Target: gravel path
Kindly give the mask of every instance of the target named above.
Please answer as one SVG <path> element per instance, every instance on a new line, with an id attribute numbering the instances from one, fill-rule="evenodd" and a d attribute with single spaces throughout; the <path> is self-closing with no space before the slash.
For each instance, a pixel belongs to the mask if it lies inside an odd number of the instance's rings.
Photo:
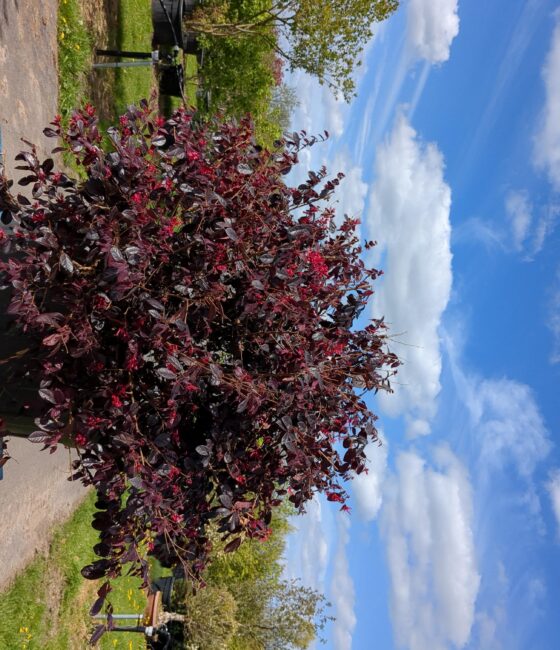
<path id="1" fill-rule="evenodd" d="M 0 0 L 0 124 L 2 128 L 7 176 L 16 179 L 20 173 L 14 170 L 14 157 L 22 147 L 20 139 L 24 137 L 37 145 L 40 156 L 49 154 L 54 142 L 43 137 L 42 132 L 57 112 L 57 69 L 56 24 L 58 0 Z M 39 551 L 44 550 L 48 544 L 48 532 L 54 523 L 66 517 L 86 493 L 80 484 L 68 482 L 69 468 L 69 452 L 61 448 L 55 454 L 41 453 L 41 445 L 34 445 L 23 440 L 12 439 L 9 444 L 11 459 L 4 467 L 4 478 L 0 483 L 0 520 L 2 527 L 0 538 L 0 590 Z"/>

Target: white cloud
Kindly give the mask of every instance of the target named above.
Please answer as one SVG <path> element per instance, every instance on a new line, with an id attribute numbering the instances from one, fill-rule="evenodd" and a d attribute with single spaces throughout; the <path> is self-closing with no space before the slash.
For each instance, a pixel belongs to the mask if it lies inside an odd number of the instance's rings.
<path id="1" fill-rule="evenodd" d="M 505 216 L 503 220 L 482 219 L 478 217 L 472 217 L 462 222 L 454 232 L 454 242 L 468 241 L 481 242 L 490 253 L 496 250 L 507 253 L 515 252 L 521 254 L 524 261 L 531 262 L 543 248 L 547 239 L 555 229 L 560 212 L 560 207 L 553 203 L 543 206 L 534 206 L 530 199 L 529 194 L 525 189 L 508 191 L 504 198 Z"/>
<path id="2" fill-rule="evenodd" d="M 470 243 L 482 243 L 488 252 L 494 252 L 496 249 L 504 251 L 506 250 L 504 239 L 503 232 L 491 222 L 478 216 L 474 216 L 464 220 L 457 226 L 453 229 L 453 244 Z"/>
<path id="3" fill-rule="evenodd" d="M 421 68 L 419 73 L 417 76 L 413 94 L 408 109 L 408 117 L 411 122 L 425 87 L 431 71 L 431 64 L 427 61 L 425 61 Z"/>
<path id="4" fill-rule="evenodd" d="M 477 639 L 477 646 L 478 650 L 502 650 L 504 646 L 498 637 L 499 629 L 504 623 L 506 613 L 503 606 L 495 606 L 490 613 L 485 611 L 477 613 L 476 619 Z"/>
<path id="5" fill-rule="evenodd" d="M 344 118 L 349 107 L 344 100 L 335 96 L 328 86 L 322 85 L 313 77 L 303 72 L 299 71 L 290 75 L 288 83 L 294 87 L 300 104 L 293 111 L 291 123 L 296 130 L 305 129 L 310 135 L 327 129 L 333 137 L 338 137 L 344 132 Z"/>
<path id="6" fill-rule="evenodd" d="M 428 421 L 423 419 L 409 419 L 407 425 L 407 432 L 409 437 L 413 438 L 421 436 L 429 435 L 431 430 L 430 425 Z"/>
<path id="7" fill-rule="evenodd" d="M 372 521 L 376 518 L 382 503 L 382 495 L 387 469 L 388 448 L 385 439 L 382 439 L 382 444 L 376 443 L 369 443 L 365 449 L 367 457 L 366 469 L 367 473 L 363 472 L 355 477 L 351 483 L 353 496 L 356 504 L 358 517 L 363 521 L 368 522 Z"/>
<path id="8" fill-rule="evenodd" d="M 532 206 L 529 200 L 528 192 L 524 191 L 510 191 L 506 196 L 505 204 L 507 217 L 510 224 L 512 234 L 513 246 L 517 251 L 521 251 L 528 234 L 532 219 Z"/>
<path id="9" fill-rule="evenodd" d="M 490 477 L 494 476 L 496 471 L 513 465 L 519 475 L 529 482 L 529 491 L 524 497 L 526 504 L 535 515 L 538 508 L 534 501 L 537 497 L 532 488 L 531 480 L 537 465 L 546 458 L 552 447 L 549 434 L 533 391 L 529 386 L 506 377 L 499 379 L 483 379 L 473 374 L 466 373 L 460 365 L 460 351 L 463 344 L 462 331 L 452 336 L 446 331 L 443 336 L 446 351 L 455 384 L 456 393 L 468 409 L 473 433 L 476 438 L 475 450 L 478 456 L 479 469 Z"/>
<path id="10" fill-rule="evenodd" d="M 537 464 L 547 456 L 551 448 L 548 432 L 531 388 L 526 385 L 507 378 L 496 380 L 478 380 L 471 378 L 466 397 L 468 406 L 476 429 L 479 446 L 479 459 L 482 467 L 489 474 L 513 464 L 519 475 L 526 479 L 531 479 Z"/>
<path id="11" fill-rule="evenodd" d="M 560 363 L 560 268 L 557 274 L 557 285 L 552 294 L 552 297 L 549 304 L 549 312 L 547 321 L 547 325 L 552 334 L 553 340 L 550 358 L 550 363 Z"/>
<path id="12" fill-rule="evenodd" d="M 526 595 L 527 603 L 535 613 L 542 616 L 544 612 L 543 608 L 546 602 L 547 590 L 543 576 L 531 576 L 528 580 L 526 590 Z"/>
<path id="13" fill-rule="evenodd" d="M 344 130 L 344 119 L 347 109 L 347 104 L 341 97 L 337 98 L 327 86 L 322 86 L 320 89 L 324 111 L 324 121 L 326 130 L 331 134 L 337 137 L 341 136 Z"/>
<path id="14" fill-rule="evenodd" d="M 330 177 L 339 172 L 344 173 L 345 177 L 337 189 L 335 196 L 337 202 L 336 211 L 339 218 L 346 214 L 353 218 L 362 219 L 368 187 L 362 178 L 362 171 L 361 167 L 355 165 L 347 152 L 338 152 L 332 161 L 324 163 L 327 167 Z"/>
<path id="15" fill-rule="evenodd" d="M 380 243 L 374 251 L 374 264 L 381 263 L 386 274 L 372 305 L 376 316 L 384 315 L 393 333 L 404 345 L 395 347 L 404 364 L 399 370 L 394 395 L 382 395 L 379 400 L 384 410 L 391 415 L 407 414 L 413 422 L 418 419 L 427 422 L 435 413 L 435 401 L 440 389 L 441 357 L 438 329 L 450 296 L 452 281 L 450 241 L 451 229 L 449 218 L 451 203 L 451 191 L 444 179 L 444 159 L 436 145 L 421 143 L 408 121 L 401 115 L 388 139 L 379 147 L 375 162 L 376 178 L 371 194 L 368 221 L 368 235 Z M 426 425 L 410 425 L 409 434 L 426 433 Z"/>
<path id="16" fill-rule="evenodd" d="M 412 452 L 401 453 L 396 462 L 397 473 L 388 482 L 381 518 L 381 528 L 386 547 L 391 580 L 391 611 L 397 644 L 411 650 L 443 650 L 451 644 L 462 648 L 469 639 L 474 620 L 475 604 L 480 582 L 475 555 L 472 526 L 471 486 L 465 470 L 453 453 L 444 445 L 435 450 L 435 468 L 429 467 L 424 459 Z"/>
<path id="17" fill-rule="evenodd" d="M 560 207 L 552 202 L 544 208 L 540 217 L 533 230 L 531 242 L 528 253 L 530 259 L 539 252 L 540 252 L 550 234 L 554 231 L 558 217 L 560 214 Z"/>
<path id="18" fill-rule="evenodd" d="M 553 342 L 553 349 L 550 358 L 551 363 L 560 363 L 560 311 L 554 311 L 551 315 L 547 323 L 548 327 L 552 333 L 554 341 Z"/>
<path id="19" fill-rule="evenodd" d="M 333 570 L 330 594 L 330 598 L 334 609 L 333 613 L 335 618 L 332 627 L 333 646 L 335 650 L 352 650 L 352 636 L 356 623 L 356 618 L 354 610 L 355 596 L 354 584 L 350 575 L 346 549 L 349 539 L 349 531 L 350 521 L 348 515 L 338 512 L 337 519 L 338 546 L 333 561 Z"/>
<path id="20" fill-rule="evenodd" d="M 557 533 L 559 541 L 560 539 L 560 470 L 557 469 L 551 473 L 550 478 L 546 486 L 552 503 L 552 506 L 558 528 Z"/>
<path id="21" fill-rule="evenodd" d="M 443 62 L 449 59 L 452 41 L 458 35 L 459 31 L 458 0 L 410 0 L 408 5 L 407 26 L 409 44 L 412 48 L 417 58 L 423 59 L 433 64 Z"/>
<path id="22" fill-rule="evenodd" d="M 555 25 L 549 51 L 542 72 L 545 88 L 545 104 L 539 121 L 539 125 L 534 144 L 534 154 L 536 163 L 538 167 L 545 170 L 551 183 L 556 190 L 560 190 L 560 85 L 557 81 L 560 77 L 560 11 L 555 11 Z"/>
<path id="23" fill-rule="evenodd" d="M 497 251 L 504 253 L 519 253 L 524 262 L 532 262 L 544 246 L 547 240 L 554 230 L 560 213 L 559 206 L 552 204 L 535 208 L 530 201 L 528 193 L 524 189 L 507 192 L 505 199 L 505 219 L 497 222 L 479 217 L 472 217 L 462 222 L 454 231 L 453 235 L 455 244 L 465 242 L 482 243 L 490 255 Z"/>
<path id="24" fill-rule="evenodd" d="M 306 504 L 306 513 L 291 518 L 290 523 L 294 528 L 295 532 L 288 537 L 287 543 L 285 572 L 288 578 L 301 578 L 303 584 L 324 593 L 326 572 L 329 559 L 330 548 L 333 537 L 330 524 L 331 517 L 329 513 L 324 514 L 321 502 L 317 496 Z"/>
<path id="25" fill-rule="evenodd" d="M 480 600 L 486 600 L 487 608 L 477 612 L 475 618 L 475 628 L 472 635 L 477 642 L 473 645 L 479 650 L 505 650 L 503 649 L 513 650 L 513 645 L 504 642 L 504 632 L 507 627 L 507 600 L 510 589 L 510 583 L 504 564 L 499 560 L 497 570 L 493 567 L 485 577 L 487 583 L 481 587 Z M 484 589 L 491 589 L 492 593 L 485 598 Z"/>
<path id="26" fill-rule="evenodd" d="M 475 132 L 469 139 L 469 144 L 464 154 L 460 171 L 461 178 L 469 178 L 474 174 L 473 167 L 478 167 L 480 158 L 485 156 L 486 147 L 492 136 L 491 132 L 504 114 L 509 114 L 511 107 L 507 90 L 520 78 L 519 71 L 520 66 L 527 61 L 527 50 L 535 42 L 537 30 L 542 26 L 543 13 L 546 9 L 542 0 L 525 0 L 516 7 L 516 11 L 507 16 L 503 16 L 502 26 L 508 30 L 508 37 L 504 43 L 505 47 L 498 52 L 499 65 L 492 75 L 492 81 L 490 93 L 484 95 L 484 107 L 477 117 L 477 126 Z M 515 22 L 511 22 L 511 18 L 516 18 Z M 499 46 L 497 40 L 495 46 Z"/>

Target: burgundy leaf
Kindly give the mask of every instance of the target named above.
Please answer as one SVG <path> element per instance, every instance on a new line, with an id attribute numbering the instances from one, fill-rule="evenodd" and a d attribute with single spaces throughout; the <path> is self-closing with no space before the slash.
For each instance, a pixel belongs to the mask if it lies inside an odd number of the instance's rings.
<path id="1" fill-rule="evenodd" d="M 100 624 L 95 627 L 94 631 L 89 640 L 89 645 L 94 645 L 100 640 L 103 635 L 107 630 L 107 628 L 105 624 Z"/>
<path id="2" fill-rule="evenodd" d="M 43 388 L 38 391 L 41 398 L 52 403 L 53 404 L 57 404 L 57 400 L 52 390 Z"/>
<path id="3" fill-rule="evenodd" d="M 224 547 L 224 552 L 227 553 L 234 552 L 240 547 L 242 540 L 240 537 L 236 537 Z"/>
<path id="4" fill-rule="evenodd" d="M 35 443 L 44 444 L 50 441 L 53 435 L 43 431 L 35 431 L 28 435 L 28 440 Z"/>
<path id="5" fill-rule="evenodd" d="M 99 596 L 90 609 L 89 614 L 89 615 L 93 617 L 97 615 L 101 610 L 105 601 L 105 597 L 101 596 L 100 598 Z"/>
<path id="6" fill-rule="evenodd" d="M 74 271 L 74 266 L 69 256 L 64 252 L 62 252 L 59 259 L 60 264 L 63 269 L 71 275 Z"/>
<path id="7" fill-rule="evenodd" d="M 389 391 L 400 360 L 387 348 L 391 340 L 383 318 L 359 323 L 381 271 L 367 268 L 361 257 L 357 219 L 337 217 L 332 198 L 342 177 L 323 168 L 305 174 L 298 188 L 289 187 L 287 177 L 304 148 L 323 139 L 302 134 L 287 135 L 272 152 L 256 146 L 252 121 L 202 120 L 183 107 L 165 121 L 145 104 L 129 107 L 117 127 L 109 128 L 109 143 L 102 138 L 93 106 L 77 109 L 64 127 L 56 119 L 47 135 L 59 138 L 62 149 L 73 157 L 81 181 L 56 172 L 51 158 L 40 162 L 33 147 L 19 157 L 36 199 L 16 200 L 0 182 L 0 201 L 8 205 L 1 218 L 12 222 L 4 231 L 1 286 L 11 293 L 6 311 L 24 342 L 11 360 L 19 375 L 28 378 L 35 397 L 28 409 L 38 428 L 29 437 L 54 452 L 59 442 L 76 448 L 69 475 L 97 492 L 92 527 L 101 533 L 93 551 L 98 560 L 83 568 L 85 578 L 104 580 L 91 611 L 100 612 L 114 578 L 130 572 L 149 584 L 146 551 L 169 567 L 184 565 L 193 576 L 201 576 L 209 557 L 209 524 L 216 526 L 228 552 L 236 549 L 243 539 L 267 539 L 273 509 L 287 499 L 300 509 L 320 491 L 341 507 L 347 496 L 340 486 L 366 466 L 365 448 L 377 441 L 376 418 L 358 387 Z"/>

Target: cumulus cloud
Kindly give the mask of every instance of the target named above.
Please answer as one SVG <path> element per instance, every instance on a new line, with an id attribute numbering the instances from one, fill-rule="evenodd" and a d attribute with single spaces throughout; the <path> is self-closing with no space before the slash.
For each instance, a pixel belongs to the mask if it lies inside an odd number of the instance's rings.
<path id="1" fill-rule="evenodd" d="M 560 470 L 557 469 L 551 473 L 550 478 L 546 486 L 551 500 L 552 506 L 556 521 L 558 530 L 557 531 L 558 540 L 560 541 Z"/>
<path id="2" fill-rule="evenodd" d="M 534 155 L 537 166 L 545 170 L 551 183 L 556 190 L 560 190 L 560 85 L 557 81 L 560 77 L 560 11 L 555 11 L 555 25 L 549 51 L 542 71 L 542 75 L 545 87 L 545 104 L 539 121 L 539 125 L 534 144 Z"/>
<path id="3" fill-rule="evenodd" d="M 362 168 L 354 163 L 347 151 L 339 151 L 332 160 L 323 159 L 322 164 L 327 168 L 328 176 L 331 177 L 340 172 L 344 173 L 345 177 L 337 188 L 333 205 L 336 211 L 336 223 L 341 225 L 344 215 L 363 221 L 364 215 L 364 208 L 368 189 L 368 185 L 363 180 L 363 175 Z M 358 230 L 358 236 L 360 236 L 360 230 Z"/>
<path id="4" fill-rule="evenodd" d="M 449 59 L 452 41 L 458 35 L 459 31 L 458 0 L 410 0 L 408 5 L 407 26 L 408 41 L 416 57 L 427 61 L 433 64 L 443 62 Z"/>
<path id="5" fill-rule="evenodd" d="M 346 214 L 354 218 L 362 218 L 368 187 L 363 180 L 361 167 L 354 165 L 349 155 L 345 152 L 338 152 L 333 161 L 326 166 L 331 175 L 340 172 L 344 173 L 345 177 L 338 188 L 336 194 L 336 198 L 338 202 L 337 211 L 338 216 Z"/>
<path id="6" fill-rule="evenodd" d="M 506 196 L 505 204 L 506 212 L 511 229 L 513 243 L 513 247 L 518 251 L 522 251 L 532 220 L 532 206 L 529 200 L 528 192 L 524 191 L 510 191 Z"/>
<path id="7" fill-rule="evenodd" d="M 375 182 L 372 189 L 368 217 L 368 235 L 380 242 L 374 253 L 373 264 L 381 264 L 386 273 L 373 304 L 375 316 L 385 316 L 393 334 L 403 345 L 397 348 L 404 365 L 399 370 L 394 394 L 380 397 L 381 407 L 391 415 L 408 415 L 410 436 L 429 432 L 428 422 L 435 412 L 435 401 L 440 389 L 441 357 L 438 329 L 450 296 L 452 280 L 450 241 L 451 231 L 450 223 L 451 191 L 444 179 L 444 159 L 436 145 L 422 143 L 405 117 L 400 115 L 388 139 L 379 147 L 375 164 Z"/>
<path id="8" fill-rule="evenodd" d="M 358 517 L 363 521 L 368 522 L 372 521 L 376 518 L 382 503 L 382 492 L 387 471 L 388 446 L 384 438 L 382 444 L 374 443 L 369 443 L 365 449 L 367 457 L 366 468 L 367 472 L 363 472 L 355 477 L 351 484 L 352 488 L 352 493 L 357 509 Z"/>
<path id="9" fill-rule="evenodd" d="M 330 594 L 335 620 L 332 627 L 333 646 L 335 650 L 352 650 L 352 636 L 356 623 L 356 618 L 354 610 L 355 594 L 354 585 L 350 574 L 346 548 L 349 541 L 349 533 L 350 519 L 343 513 L 337 513 L 337 529 L 338 545 L 333 561 L 333 570 Z"/>
<path id="10" fill-rule="evenodd" d="M 344 118 L 348 110 L 348 106 L 344 100 L 335 96 L 328 86 L 322 85 L 313 77 L 303 72 L 299 71 L 292 74 L 289 79 L 290 85 L 294 86 L 300 104 L 293 110 L 292 123 L 297 130 L 303 129 L 311 133 L 327 129 L 332 136 L 339 137 L 344 131 Z"/>
<path id="11" fill-rule="evenodd" d="M 391 612 L 397 644 L 411 650 L 443 650 L 451 644 L 459 648 L 464 646 L 469 639 L 475 616 L 475 604 L 480 582 L 473 543 L 471 489 L 466 471 L 447 446 L 439 446 L 434 453 L 435 466 L 431 467 L 423 458 L 413 452 L 402 452 L 396 460 L 396 473 L 388 482 L 381 518 L 381 530 L 385 542 L 391 581 Z"/>

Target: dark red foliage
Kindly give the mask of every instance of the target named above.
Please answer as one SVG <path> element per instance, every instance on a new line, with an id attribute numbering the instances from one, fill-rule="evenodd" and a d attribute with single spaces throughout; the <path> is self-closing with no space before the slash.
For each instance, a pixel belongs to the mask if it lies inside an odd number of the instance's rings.
<path id="1" fill-rule="evenodd" d="M 116 577 L 128 563 L 145 576 L 145 547 L 166 565 L 185 564 L 195 573 L 203 567 L 208 549 L 206 525 L 214 520 L 234 550 L 240 537 L 267 538 L 272 508 L 288 497 L 300 510 L 317 490 L 343 505 L 346 496 L 341 482 L 364 469 L 364 446 L 376 438 L 375 418 L 362 399 L 363 390 L 389 389 L 389 378 L 399 362 L 387 349 L 383 321 L 372 321 L 362 329 L 351 328 L 372 293 L 371 283 L 379 273 L 364 267 L 355 233 L 356 222 L 346 218 L 338 229 L 327 201 L 342 176 L 328 180 L 323 169 L 297 188 L 287 187 L 282 178 L 297 161 L 298 152 L 314 140 L 295 134 L 272 153 L 255 146 L 250 122 L 200 124 L 192 113 L 181 110 L 164 122 L 143 105 L 131 109 L 109 133 L 112 145 L 104 148 L 92 109 L 76 112 L 65 132 L 56 120 L 45 134 L 61 138 L 84 171 L 85 181 L 75 181 L 54 170 L 52 159 L 40 163 L 33 149 L 18 156 L 28 174 L 21 183 L 32 185 L 33 201 L 0 192 L 4 206 L 10 206 L 13 222 L 0 245 L 10 261 L 1 264 L 2 284 L 13 292 L 9 312 L 36 347 L 28 365 L 40 380 L 44 409 L 33 438 L 51 448 L 69 434 L 80 451 L 75 475 L 97 490 L 99 510 L 92 524 L 101 534 L 95 550 L 100 559 L 83 570 L 87 578 Z"/>

